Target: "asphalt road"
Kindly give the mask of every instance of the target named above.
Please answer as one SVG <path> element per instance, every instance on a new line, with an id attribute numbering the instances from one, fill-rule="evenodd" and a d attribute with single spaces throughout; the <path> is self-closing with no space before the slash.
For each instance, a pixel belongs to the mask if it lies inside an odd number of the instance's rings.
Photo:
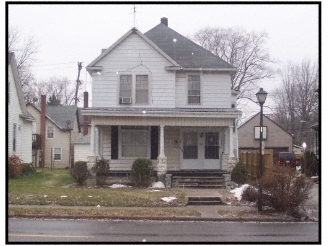
<path id="1" fill-rule="evenodd" d="M 150 221 L 127 221 L 95 220 L 56 220 L 26 219 L 10 218 L 8 221 L 8 228 L 6 241 L 9 243 L 16 242 L 28 242 L 32 243 L 49 242 L 220 242 L 265 242 L 284 243 L 289 242 L 300 243 L 304 242 L 311 243 L 316 243 L 320 242 L 319 233 L 319 224 L 316 222 L 294 223 L 273 223 L 263 222 L 259 223 L 233 222 L 194 222 Z"/>

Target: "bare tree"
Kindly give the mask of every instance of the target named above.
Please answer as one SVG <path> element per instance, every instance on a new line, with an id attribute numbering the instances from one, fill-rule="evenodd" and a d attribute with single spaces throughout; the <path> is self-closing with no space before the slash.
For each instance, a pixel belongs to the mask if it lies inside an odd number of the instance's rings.
<path id="1" fill-rule="evenodd" d="M 51 77 L 50 79 L 46 81 L 36 82 L 32 83 L 29 87 L 29 89 L 27 93 L 27 101 L 33 101 L 33 98 L 40 98 L 42 94 L 43 95 L 47 95 L 47 97 L 53 96 L 60 101 L 60 104 L 64 106 L 69 105 L 73 105 L 74 103 L 75 90 L 74 83 L 70 83 L 70 82 L 67 77 L 58 78 L 56 77 Z M 79 97 L 81 97 L 81 93 L 80 92 Z"/>
<path id="2" fill-rule="evenodd" d="M 304 59 L 301 64 L 295 64 L 289 63 L 283 72 L 281 72 L 282 80 L 282 86 L 274 91 L 272 95 L 276 103 L 276 108 L 274 109 L 273 120 L 283 127 L 287 131 L 294 135 L 294 143 L 300 145 L 305 141 L 311 149 L 313 147 L 315 134 L 311 131 L 311 126 L 318 122 L 318 111 L 319 103 L 318 96 L 316 92 L 318 88 L 318 67 L 317 63 L 311 63 L 311 61 Z"/>
<path id="3" fill-rule="evenodd" d="M 271 59 L 269 54 L 265 46 L 266 41 L 268 37 L 265 32 L 258 33 L 252 32 L 248 32 L 244 29 L 237 27 L 231 28 L 206 28 L 199 31 L 193 36 L 193 40 L 198 43 L 203 47 L 218 56 L 238 69 L 237 73 L 233 77 L 231 83 L 231 89 L 234 90 L 241 91 L 237 99 L 249 96 L 248 93 L 254 94 L 254 87 L 256 86 L 256 82 L 266 78 L 271 78 L 276 71 L 269 66 L 274 65 L 275 61 Z"/>
<path id="4" fill-rule="evenodd" d="M 35 81 L 35 79 L 31 71 L 31 66 L 32 68 L 33 63 L 37 61 L 36 57 L 39 49 L 39 45 L 37 43 L 35 36 L 21 37 L 21 33 L 18 29 L 14 27 L 10 27 L 8 35 L 8 52 L 14 52 L 17 62 L 18 73 L 21 81 L 21 85 L 24 93 L 28 90 L 27 88 L 29 84 Z"/>

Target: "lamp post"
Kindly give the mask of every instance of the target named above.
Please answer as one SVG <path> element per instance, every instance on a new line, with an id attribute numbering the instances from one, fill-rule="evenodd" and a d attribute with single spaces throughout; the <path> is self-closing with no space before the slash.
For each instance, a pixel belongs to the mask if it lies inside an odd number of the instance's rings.
<path id="1" fill-rule="evenodd" d="M 260 115 L 260 145 L 259 149 L 260 153 L 259 163 L 258 170 L 258 179 L 259 181 L 262 177 L 262 167 L 263 163 L 262 156 L 262 150 L 263 132 L 263 104 L 264 104 L 268 93 L 261 88 L 260 89 L 256 94 L 257 99 L 260 105 L 260 110 L 261 108 Z M 262 211 L 262 186 L 259 182 L 258 199 L 258 212 Z"/>

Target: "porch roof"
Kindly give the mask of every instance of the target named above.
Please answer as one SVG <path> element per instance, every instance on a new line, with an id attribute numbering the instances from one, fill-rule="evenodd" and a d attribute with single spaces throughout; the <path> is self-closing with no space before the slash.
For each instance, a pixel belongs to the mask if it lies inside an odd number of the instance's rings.
<path id="1" fill-rule="evenodd" d="M 94 107 L 90 108 L 82 108 L 82 115 L 93 116 L 111 116 L 115 115 L 120 116 L 141 116 L 146 115 L 168 117 L 198 117 L 196 116 L 207 117 L 220 116 L 223 118 L 227 118 L 236 117 L 242 112 L 234 108 L 161 108 L 139 107 Z M 197 113 L 197 115 L 194 114 Z"/>
<path id="2" fill-rule="evenodd" d="M 98 108 L 91 107 L 93 108 L 86 108 L 82 109 L 82 114 L 91 117 L 92 124 L 107 125 L 105 124 L 114 125 L 114 124 L 121 125 L 157 125 L 162 124 L 166 125 L 193 126 L 233 126 L 233 120 L 237 118 L 242 112 L 234 108 L 164 108 L 130 107 L 120 107 Z"/>

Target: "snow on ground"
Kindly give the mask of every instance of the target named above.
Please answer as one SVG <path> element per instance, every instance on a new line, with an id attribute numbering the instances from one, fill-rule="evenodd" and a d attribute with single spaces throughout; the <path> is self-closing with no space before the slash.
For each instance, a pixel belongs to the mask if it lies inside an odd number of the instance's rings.
<path id="1" fill-rule="evenodd" d="M 131 186 L 128 186 L 120 184 L 114 184 L 108 187 L 113 188 L 128 188 Z"/>
<path id="2" fill-rule="evenodd" d="M 162 197 L 161 200 L 166 202 L 170 202 L 177 199 L 176 197 Z"/>
<path id="3" fill-rule="evenodd" d="M 164 186 L 163 182 L 159 181 L 157 182 L 153 182 L 150 187 L 151 188 L 156 188 L 160 189 L 161 188 L 165 188 L 165 184 Z"/>
<path id="4" fill-rule="evenodd" d="M 240 187 L 234 189 L 229 192 L 234 193 L 234 198 L 235 196 L 238 200 L 239 201 L 241 200 L 242 196 L 242 195 L 244 191 L 249 185 L 250 184 L 245 184 Z"/>

